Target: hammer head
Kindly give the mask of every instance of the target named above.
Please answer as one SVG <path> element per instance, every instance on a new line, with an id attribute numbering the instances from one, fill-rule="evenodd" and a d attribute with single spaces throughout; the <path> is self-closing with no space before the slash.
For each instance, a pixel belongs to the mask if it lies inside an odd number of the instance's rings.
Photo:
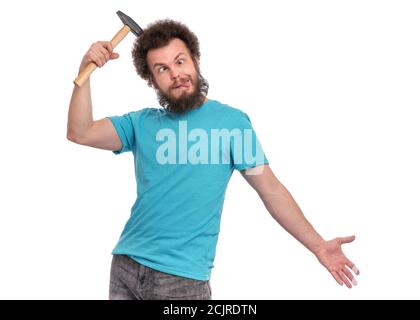
<path id="1" fill-rule="evenodd" d="M 120 18 L 124 25 L 128 26 L 133 33 L 137 36 L 139 36 L 143 31 L 141 27 L 132 19 L 121 11 L 117 11 L 117 14 Z"/>

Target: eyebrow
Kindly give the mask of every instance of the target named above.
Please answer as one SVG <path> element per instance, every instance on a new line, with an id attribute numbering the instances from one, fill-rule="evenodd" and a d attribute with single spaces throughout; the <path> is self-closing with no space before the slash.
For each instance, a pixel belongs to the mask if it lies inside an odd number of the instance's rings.
<path id="1" fill-rule="evenodd" d="M 164 66 L 167 64 L 161 63 L 156 63 L 153 65 L 153 69 L 157 68 L 156 67 Z M 185 54 L 184 52 L 180 52 L 174 59 L 175 62 L 180 56 Z"/>

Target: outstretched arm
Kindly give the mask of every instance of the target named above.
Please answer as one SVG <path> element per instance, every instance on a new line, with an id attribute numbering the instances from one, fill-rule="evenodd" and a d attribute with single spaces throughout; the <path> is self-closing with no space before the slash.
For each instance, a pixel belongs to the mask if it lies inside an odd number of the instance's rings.
<path id="1" fill-rule="evenodd" d="M 356 280 L 352 272 L 359 275 L 359 272 L 355 266 L 344 254 L 341 249 L 341 244 L 352 242 L 355 238 L 354 236 L 339 238 L 327 241 L 322 238 L 306 218 L 296 202 L 288 191 L 275 176 L 268 164 L 250 169 L 241 171 L 242 175 L 245 179 L 255 190 L 259 195 L 268 211 L 277 222 L 287 231 L 307 248 L 317 257 L 320 262 L 331 274 L 337 282 L 341 285 L 345 284 L 349 288 L 357 284 Z"/>

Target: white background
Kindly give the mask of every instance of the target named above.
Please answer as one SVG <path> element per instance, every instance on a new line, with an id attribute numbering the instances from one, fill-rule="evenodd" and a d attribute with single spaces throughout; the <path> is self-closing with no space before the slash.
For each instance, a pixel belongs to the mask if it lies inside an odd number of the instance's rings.
<path id="1" fill-rule="evenodd" d="M 316 229 L 327 239 L 355 234 L 357 240 L 343 249 L 360 269 L 359 286 L 351 290 L 337 285 L 312 254 L 275 223 L 255 193 L 235 171 L 227 192 L 212 282 L 213 299 L 386 299 L 419 298 L 419 197 L 420 159 L 419 144 L 420 4 L 416 1 L 243 1 L 180 1 L 0 1 L 1 58 L 0 63 L 1 98 L 0 235 L 0 299 L 107 299 L 111 252 L 129 215 L 136 196 L 132 154 L 116 156 L 109 152 L 77 145 L 65 140 L 68 105 L 80 60 L 93 41 L 110 39 L 122 26 L 115 12 L 122 9 L 143 27 L 157 19 L 168 17 L 185 22 L 201 40 L 203 74 L 210 82 L 209 97 L 237 107 L 248 113 L 276 175 L 290 191 Z M 122 57 L 93 73 L 92 84 L 95 119 L 157 105 L 154 92 L 135 74 L 130 52 L 135 36 L 130 34 L 116 49 Z"/>

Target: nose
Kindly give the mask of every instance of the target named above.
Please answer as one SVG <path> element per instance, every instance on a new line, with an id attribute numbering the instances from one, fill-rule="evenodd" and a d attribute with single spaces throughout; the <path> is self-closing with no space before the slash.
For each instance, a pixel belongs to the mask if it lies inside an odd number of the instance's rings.
<path id="1" fill-rule="evenodd" d="M 171 69 L 170 74 L 172 80 L 174 80 L 180 77 L 180 76 L 179 72 L 175 69 Z"/>

